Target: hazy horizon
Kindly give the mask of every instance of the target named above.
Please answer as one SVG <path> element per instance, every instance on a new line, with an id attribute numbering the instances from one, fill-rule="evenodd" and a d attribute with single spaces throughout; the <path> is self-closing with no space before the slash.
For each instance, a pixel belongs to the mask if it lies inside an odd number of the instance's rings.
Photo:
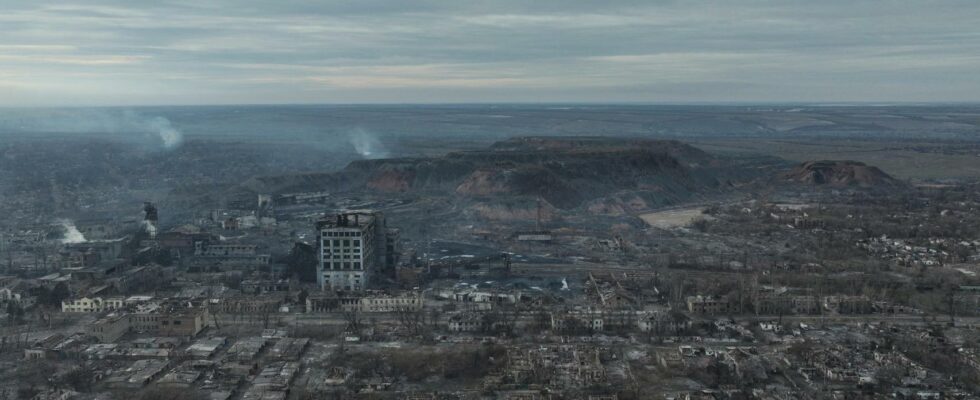
<path id="1" fill-rule="evenodd" d="M 789 101 L 729 101 L 674 102 L 582 101 L 569 100 L 561 101 L 523 102 L 517 101 L 483 102 L 410 102 L 400 103 L 378 102 L 360 102 L 256 103 L 216 103 L 154 104 L 148 103 L 118 104 L 66 105 L 0 105 L 0 110 L 117 109 L 187 108 L 228 107 L 416 107 L 420 108 L 433 107 L 490 107 L 509 106 L 532 107 L 562 106 L 585 107 L 759 107 L 811 107 L 815 108 L 854 107 L 882 108 L 893 107 L 918 107 L 927 108 L 957 106 L 980 107 L 980 101 L 911 101 L 906 102 L 862 101 L 829 101 L 825 102 Z"/>

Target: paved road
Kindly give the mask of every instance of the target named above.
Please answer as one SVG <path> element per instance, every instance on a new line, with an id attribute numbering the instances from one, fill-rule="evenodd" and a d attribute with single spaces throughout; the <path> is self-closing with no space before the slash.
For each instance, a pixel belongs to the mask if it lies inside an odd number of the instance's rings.
<path id="1" fill-rule="evenodd" d="M 898 325 L 925 326 L 933 323 L 946 324 L 950 321 L 948 316 L 931 316 L 927 317 L 922 315 L 882 315 L 873 314 L 869 315 L 829 315 L 807 316 L 782 316 L 783 321 L 810 323 L 850 324 L 876 322 L 877 323 L 888 323 Z M 980 327 L 980 317 L 957 317 L 955 320 L 956 326 L 963 327 Z M 780 318 L 777 316 L 751 316 L 753 317 L 735 318 L 738 320 L 747 319 L 757 321 L 770 321 Z"/>
<path id="2" fill-rule="evenodd" d="M 946 324 L 949 320 L 949 316 L 937 316 L 933 322 L 932 317 L 926 317 L 922 315 L 826 315 L 804 316 L 782 316 L 782 322 L 800 322 L 814 325 L 833 324 L 885 323 L 908 326 L 926 326 L 932 323 Z M 269 326 L 275 326 L 277 322 L 290 326 L 310 325 L 345 326 L 348 322 L 342 313 L 312 313 L 310 314 L 274 314 L 269 316 Z M 388 325 L 399 324 L 398 315 L 394 313 L 362 313 L 358 316 L 363 323 L 372 323 Z M 254 326 L 263 324 L 263 319 L 257 316 L 250 318 L 244 318 L 227 315 L 219 315 L 218 319 L 222 326 Z M 963 327 L 980 327 L 980 317 L 956 317 L 956 326 Z M 772 321 L 781 318 L 770 314 L 769 316 L 738 316 L 734 317 L 736 321 Z M 445 326 L 447 315 L 442 313 L 440 325 Z M 725 318 L 723 315 L 716 318 Z"/>

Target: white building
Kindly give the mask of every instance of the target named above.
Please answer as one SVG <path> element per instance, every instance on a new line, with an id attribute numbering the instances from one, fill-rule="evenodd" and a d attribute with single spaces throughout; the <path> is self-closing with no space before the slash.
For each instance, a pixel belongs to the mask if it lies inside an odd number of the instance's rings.
<path id="1" fill-rule="evenodd" d="M 378 259 L 376 255 L 377 243 L 383 220 L 379 213 L 354 212 L 336 215 L 334 219 L 323 220 L 317 224 L 319 245 L 318 264 L 318 282 L 321 289 L 360 291 L 366 288 L 373 272 L 377 269 Z"/>
<path id="2" fill-rule="evenodd" d="M 120 309 L 124 306 L 125 299 L 121 297 L 114 297 L 106 298 L 96 297 L 92 298 L 85 297 L 77 299 L 62 301 L 62 312 L 89 313 L 96 313 Z"/>
<path id="3" fill-rule="evenodd" d="M 389 295 L 367 296 L 360 298 L 355 306 L 359 312 L 387 312 L 410 311 L 420 311 L 423 307 L 423 300 L 421 295 L 417 292 L 409 292 L 396 295 Z M 347 308 L 345 304 L 341 306 Z"/>
<path id="4" fill-rule="evenodd" d="M 118 297 L 106 297 L 108 298 L 96 297 L 91 298 L 87 297 L 62 301 L 62 312 L 85 313 L 97 313 L 109 311 L 120 310 L 127 306 L 145 304 L 154 298 L 151 296 L 132 296 L 128 298 Z"/>

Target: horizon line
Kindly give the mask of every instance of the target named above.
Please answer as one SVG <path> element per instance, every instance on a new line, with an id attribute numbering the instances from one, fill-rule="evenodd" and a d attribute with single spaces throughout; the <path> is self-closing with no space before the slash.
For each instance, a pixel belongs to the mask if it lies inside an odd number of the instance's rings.
<path id="1" fill-rule="evenodd" d="M 759 106 L 800 107 L 878 107 L 911 106 L 929 107 L 944 106 L 980 106 L 980 101 L 858 101 L 719 101 L 677 102 L 617 101 L 516 101 L 506 102 L 500 101 L 478 102 L 351 102 L 330 102 L 234 103 L 140 104 L 57 105 L 0 105 L 0 110 L 51 109 L 121 108 L 193 107 L 312 107 L 319 106 L 342 107 L 382 106 L 397 107 L 484 106 L 635 106 L 713 106 L 736 107 Z"/>

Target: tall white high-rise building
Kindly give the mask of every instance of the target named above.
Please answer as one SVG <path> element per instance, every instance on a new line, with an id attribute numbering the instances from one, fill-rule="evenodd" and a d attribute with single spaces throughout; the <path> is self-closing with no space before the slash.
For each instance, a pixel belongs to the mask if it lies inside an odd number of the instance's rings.
<path id="1" fill-rule="evenodd" d="M 385 231 L 383 214 L 374 212 L 348 212 L 329 217 L 317 223 L 319 251 L 318 258 L 318 282 L 321 289 L 360 291 L 367 288 L 374 274 L 381 268 L 384 261 L 384 255 L 379 254 L 379 244 L 384 250 Z"/>

